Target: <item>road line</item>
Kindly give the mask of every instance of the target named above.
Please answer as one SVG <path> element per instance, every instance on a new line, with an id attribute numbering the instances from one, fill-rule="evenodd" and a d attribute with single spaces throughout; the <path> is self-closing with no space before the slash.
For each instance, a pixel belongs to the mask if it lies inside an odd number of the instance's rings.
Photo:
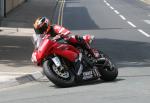
<path id="1" fill-rule="evenodd" d="M 117 14 L 121 14 L 116 10 L 113 11 Z"/>
<path id="2" fill-rule="evenodd" d="M 110 9 L 114 10 L 115 9 L 111 6 L 110 5 Z"/>
<path id="3" fill-rule="evenodd" d="M 111 5 L 107 2 L 106 5 L 109 6 Z"/>
<path id="4" fill-rule="evenodd" d="M 150 37 L 150 35 L 144 31 L 140 29 L 138 29 L 138 31 L 147 37 Z"/>
<path id="5" fill-rule="evenodd" d="M 59 10 L 59 12 L 57 24 L 62 26 L 62 25 L 63 19 L 62 21 L 63 17 L 62 18 L 63 14 L 63 13 L 65 0 L 62 0 L 61 3 Z"/>
<path id="6" fill-rule="evenodd" d="M 133 22 L 128 21 L 127 22 L 128 24 L 135 28 L 137 27 L 132 23 Z"/>
<path id="7" fill-rule="evenodd" d="M 61 15 L 61 11 L 63 2 L 62 1 L 59 9 L 58 19 L 57 23 L 59 26 Z M 60 1 L 59 0 L 59 2 L 60 2 Z"/>
<path id="8" fill-rule="evenodd" d="M 106 5 L 110 7 L 110 9 L 114 9 L 113 10 L 116 14 L 118 14 L 119 17 L 120 15 L 121 19 L 125 20 L 128 24 L 134 28 L 137 28 L 137 29 L 139 32 L 147 37 L 150 37 L 150 35 L 141 29 L 138 29 L 137 26 L 135 25 L 131 22 L 127 20 L 124 16 L 119 13 L 119 11 L 115 10 L 115 8 L 114 8 L 105 0 L 103 1 L 107 4 Z M 145 23 L 150 24 L 150 20 L 144 20 L 144 22 L 147 22 Z M 148 16 L 150 16 L 149 14 Z"/>
<path id="9" fill-rule="evenodd" d="M 67 1 L 64 0 L 62 7 L 62 11 L 61 18 L 61 25 L 60 23 L 61 27 L 63 24 L 63 20 L 64 10 L 65 2 Z"/>
<path id="10" fill-rule="evenodd" d="M 118 15 L 124 20 L 126 20 L 126 18 L 122 15 Z"/>

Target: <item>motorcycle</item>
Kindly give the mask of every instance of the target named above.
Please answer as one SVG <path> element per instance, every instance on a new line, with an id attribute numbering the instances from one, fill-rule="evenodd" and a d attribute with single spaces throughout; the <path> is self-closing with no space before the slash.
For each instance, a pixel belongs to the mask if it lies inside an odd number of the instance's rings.
<path id="1" fill-rule="evenodd" d="M 116 66 L 110 59 L 110 58 L 101 51 L 95 48 L 92 48 L 90 44 L 91 40 L 90 41 L 91 36 L 89 35 L 85 35 L 85 42 L 84 46 L 86 47 L 82 47 L 79 45 L 73 45 L 66 43 L 60 43 L 59 41 L 65 39 L 62 37 L 70 34 L 69 30 L 63 29 L 56 38 L 50 39 L 46 37 L 47 38 L 42 39 L 37 35 L 33 35 L 33 41 L 36 48 L 38 47 L 38 49 L 35 49 L 32 55 L 32 60 L 36 65 L 44 67 L 43 68 L 43 70 L 47 78 L 56 85 L 60 87 L 67 87 L 72 86 L 84 81 L 88 81 L 101 79 L 105 81 L 111 81 L 115 80 L 118 75 L 118 70 Z M 81 62 L 76 62 L 79 67 L 77 71 L 73 63 L 74 59 Z"/>

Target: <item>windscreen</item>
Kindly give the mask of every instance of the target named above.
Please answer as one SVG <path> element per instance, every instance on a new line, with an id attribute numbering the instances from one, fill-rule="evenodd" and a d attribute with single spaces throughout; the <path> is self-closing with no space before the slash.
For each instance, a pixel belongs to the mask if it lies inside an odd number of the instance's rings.
<path id="1" fill-rule="evenodd" d="M 34 43 L 35 48 L 38 48 L 42 40 L 41 36 L 39 35 L 41 34 L 33 34 L 32 39 L 33 45 Z"/>

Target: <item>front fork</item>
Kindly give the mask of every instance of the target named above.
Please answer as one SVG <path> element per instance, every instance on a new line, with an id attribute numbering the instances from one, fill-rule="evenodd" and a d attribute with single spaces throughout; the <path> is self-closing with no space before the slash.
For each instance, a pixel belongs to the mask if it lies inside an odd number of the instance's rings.
<path id="1" fill-rule="evenodd" d="M 90 47 L 89 43 L 85 42 L 86 46 L 90 53 L 97 61 L 98 62 L 100 62 L 98 63 L 104 66 L 105 66 L 109 63 L 111 66 L 111 63 L 109 59 L 104 56 L 105 55 L 98 53 L 100 52 L 96 50 L 91 48 L 91 45 Z"/>
<path id="2" fill-rule="evenodd" d="M 100 56 L 99 52 L 95 52 L 94 49 L 91 48 L 90 44 L 85 41 L 85 43 L 86 47 L 92 56 L 96 59 L 98 59 Z"/>

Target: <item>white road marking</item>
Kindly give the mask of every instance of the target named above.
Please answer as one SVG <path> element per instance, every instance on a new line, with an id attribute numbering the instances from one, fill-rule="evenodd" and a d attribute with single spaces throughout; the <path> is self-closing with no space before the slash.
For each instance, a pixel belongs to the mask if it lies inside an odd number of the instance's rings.
<path id="1" fill-rule="evenodd" d="M 126 20 L 126 18 L 122 15 L 118 15 L 124 20 Z"/>
<path id="2" fill-rule="evenodd" d="M 106 2 L 108 1 L 104 0 L 104 3 L 108 3 Z"/>
<path id="3" fill-rule="evenodd" d="M 116 10 L 113 11 L 117 14 L 121 14 Z"/>
<path id="4" fill-rule="evenodd" d="M 115 9 L 111 6 L 109 7 L 113 10 Z"/>
<path id="5" fill-rule="evenodd" d="M 141 29 L 138 29 L 137 26 L 135 25 L 131 22 L 127 20 L 124 16 L 119 13 L 120 12 L 114 9 L 116 8 L 114 8 L 105 0 L 104 1 L 104 2 L 107 6 L 111 7 L 109 8 L 111 9 L 117 14 L 119 14 L 117 15 L 121 17 L 121 19 L 125 20 L 128 24 L 134 28 L 137 28 L 137 29 L 139 32 L 147 37 L 150 37 L 150 35 Z M 144 20 L 144 22 L 147 22 L 145 23 L 150 24 L 150 20 Z M 149 14 L 148 16 L 150 16 Z"/>
<path id="6" fill-rule="evenodd" d="M 145 23 L 150 24 L 150 20 L 144 20 Z"/>
<path id="7" fill-rule="evenodd" d="M 111 5 L 107 2 L 106 5 L 109 6 Z"/>
<path id="8" fill-rule="evenodd" d="M 127 22 L 128 24 L 135 28 L 137 27 L 132 23 L 133 22 L 128 21 Z"/>
<path id="9" fill-rule="evenodd" d="M 144 31 L 140 29 L 138 29 L 138 31 L 147 37 L 150 37 L 150 35 Z"/>

